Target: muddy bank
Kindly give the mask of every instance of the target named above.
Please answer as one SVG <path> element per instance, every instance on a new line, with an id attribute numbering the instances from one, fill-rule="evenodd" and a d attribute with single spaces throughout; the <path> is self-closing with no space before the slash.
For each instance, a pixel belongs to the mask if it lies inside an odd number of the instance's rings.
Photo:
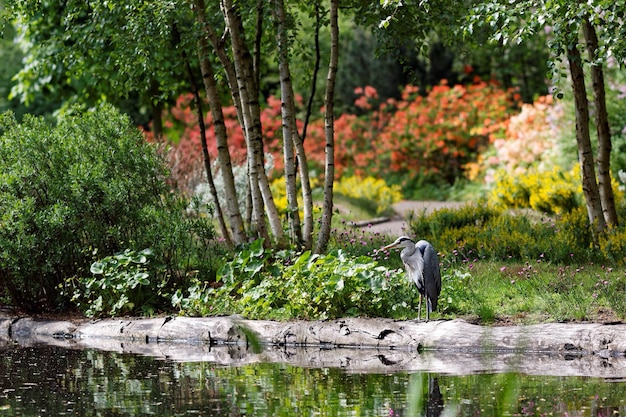
<path id="1" fill-rule="evenodd" d="M 307 367 L 341 367 L 353 372 L 427 371 L 453 374 L 516 371 L 532 374 L 597 376 L 608 378 L 626 378 L 626 324 L 564 324 L 556 323 L 511 327 L 488 327 L 470 324 L 462 320 L 421 322 L 349 318 L 337 320 L 307 322 L 303 321 L 282 322 L 245 320 L 237 317 L 217 317 L 209 318 L 165 317 L 149 319 L 116 319 L 65 321 L 45 321 L 28 318 L 0 318 L 0 345 L 15 344 L 26 345 L 42 343 L 72 348 L 90 348 L 147 355 L 175 361 L 207 361 L 225 365 L 235 365 L 259 362 L 278 362 Z"/>

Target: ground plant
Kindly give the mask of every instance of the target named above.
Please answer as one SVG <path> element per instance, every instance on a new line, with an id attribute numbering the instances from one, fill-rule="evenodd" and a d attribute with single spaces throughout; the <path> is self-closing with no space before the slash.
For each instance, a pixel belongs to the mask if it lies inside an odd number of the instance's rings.
<path id="1" fill-rule="evenodd" d="M 586 221 L 586 213 L 580 208 L 567 214 L 551 216 L 534 212 L 516 212 L 486 205 L 469 204 L 457 209 L 442 209 L 429 214 L 414 214 L 409 223 L 408 235 L 430 240 L 438 250 L 442 277 L 442 290 L 435 318 L 463 318 L 482 324 L 533 323 L 549 321 L 617 321 L 626 318 L 624 256 L 623 247 L 618 240 L 624 229 L 615 230 L 596 241 Z M 406 279 L 398 253 L 380 250 L 393 237 L 368 231 L 368 227 L 355 227 L 346 222 L 334 230 L 331 251 L 324 255 L 265 249 L 259 241 L 239 252 L 220 269 L 217 283 L 197 281 L 188 290 L 180 289 L 173 302 L 183 314 L 197 315 L 240 314 L 248 318 L 297 319 L 327 319 L 345 316 L 382 317 L 413 319 L 417 317 L 417 291 Z"/>
<path id="2" fill-rule="evenodd" d="M 132 312 L 137 304 L 145 312 L 149 312 L 150 302 L 146 297 L 154 297 L 162 291 L 164 282 L 154 285 L 148 289 L 141 288 L 151 286 L 151 275 L 149 271 L 150 261 L 154 262 L 154 254 L 149 248 L 138 252 L 127 249 L 121 253 L 107 257 L 92 264 L 90 268 L 91 277 L 78 279 L 78 285 L 82 290 L 76 290 L 72 299 L 87 317 L 93 317 L 105 312 L 113 315 L 117 315 Z"/>
<path id="3" fill-rule="evenodd" d="M 255 241 L 247 248 L 239 252 L 233 260 L 225 264 L 218 273 L 219 287 L 198 283 L 191 287 L 187 294 L 179 290 L 174 302 L 186 314 L 198 315 L 217 314 L 241 314 L 252 319 L 324 319 L 345 316 L 393 317 L 403 319 L 411 316 L 416 306 L 412 289 L 402 277 L 403 271 L 380 266 L 368 256 L 354 257 L 341 250 L 333 251 L 325 255 L 314 255 L 309 251 L 299 254 L 287 251 L 273 253 L 265 250 L 261 241 Z"/>

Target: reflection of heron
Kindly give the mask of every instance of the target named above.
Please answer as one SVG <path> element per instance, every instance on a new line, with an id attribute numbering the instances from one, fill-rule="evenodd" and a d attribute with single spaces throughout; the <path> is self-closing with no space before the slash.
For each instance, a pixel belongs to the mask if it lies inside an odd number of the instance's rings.
<path id="1" fill-rule="evenodd" d="M 439 417 L 443 409 L 444 403 L 443 398 L 440 391 L 438 379 L 429 375 L 428 386 L 428 397 L 426 413 L 426 417 Z"/>
<path id="2" fill-rule="evenodd" d="M 382 248 L 386 250 L 399 247 L 404 247 L 400 254 L 401 259 L 404 264 L 408 279 L 416 285 L 420 296 L 418 310 L 418 320 L 420 319 L 422 299 L 422 295 L 426 298 L 427 310 L 427 315 L 426 319 L 428 322 L 430 312 L 435 311 L 437 307 L 437 303 L 441 288 L 441 278 L 437 254 L 432 245 L 425 240 L 421 240 L 416 243 L 407 236 L 401 236 L 389 245 Z"/>

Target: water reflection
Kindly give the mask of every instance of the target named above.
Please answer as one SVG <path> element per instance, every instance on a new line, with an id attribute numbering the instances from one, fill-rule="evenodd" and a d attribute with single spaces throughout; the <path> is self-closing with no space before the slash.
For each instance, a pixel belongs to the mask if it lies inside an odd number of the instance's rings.
<path id="1" fill-rule="evenodd" d="M 306 368 L 277 363 L 264 363 L 231 367 L 208 362 L 170 362 L 143 356 L 86 349 L 74 350 L 48 346 L 20 347 L 14 346 L 0 349 L 0 416 L 95 416 L 192 415 L 215 416 L 298 416 L 302 415 L 339 416 L 490 416 L 513 415 L 528 416 L 543 415 L 610 416 L 626 415 L 625 383 L 585 377 L 544 377 L 510 373 L 457 376 L 422 372 L 362 373 L 349 373 L 337 368 Z"/>
<path id="2" fill-rule="evenodd" d="M 443 408 L 443 398 L 440 391 L 438 380 L 438 378 L 429 375 L 428 390 L 428 399 L 426 403 L 427 407 L 426 414 L 429 417 L 439 417 Z"/>

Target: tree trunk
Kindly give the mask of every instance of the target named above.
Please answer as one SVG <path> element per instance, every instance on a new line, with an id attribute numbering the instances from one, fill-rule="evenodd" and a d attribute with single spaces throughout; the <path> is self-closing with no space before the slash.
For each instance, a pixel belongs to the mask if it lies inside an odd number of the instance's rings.
<path id="1" fill-rule="evenodd" d="M 605 96 L 605 86 L 602 65 L 596 62 L 597 57 L 598 41 L 596 32 L 594 27 L 587 17 L 583 24 L 583 32 L 585 37 L 589 59 L 591 63 L 591 72 L 592 88 L 594 97 L 595 113 L 595 121 L 598 138 L 598 155 L 597 159 L 598 175 L 598 184 L 604 219 L 609 226 L 618 226 L 618 219 L 611 181 L 610 162 L 610 156 L 612 147 L 611 140 L 611 135 L 608 118 Z"/>
<path id="2" fill-rule="evenodd" d="M 254 74 L 252 62 L 249 51 L 246 45 L 243 30 L 243 26 L 239 12 L 232 0 L 221 0 L 221 6 L 225 21 L 230 37 L 238 91 L 241 99 L 241 118 L 243 122 L 243 130 L 246 136 L 249 179 L 253 205 L 253 223 L 254 233 L 268 242 L 269 238 L 265 225 L 264 206 L 263 196 L 259 187 L 261 175 L 264 171 L 262 149 L 258 145 L 258 139 L 256 135 L 257 125 L 260 121 L 254 120 L 252 109 L 254 102 L 258 102 L 258 97 L 254 96 L 256 89 L 254 85 Z"/>
<path id="3" fill-rule="evenodd" d="M 253 61 L 253 65 L 255 76 L 255 81 L 257 86 L 261 85 L 260 84 L 260 78 L 261 56 L 262 43 L 263 27 L 264 20 L 263 19 L 264 14 L 263 11 L 263 7 L 266 0 L 257 0 L 256 12 L 257 16 L 256 21 L 256 31 L 254 47 Z"/>
<path id="4" fill-rule="evenodd" d="M 232 240 L 224 218 L 221 206 L 212 173 L 210 157 L 207 144 L 206 135 L 206 127 L 204 121 L 204 112 L 202 106 L 202 102 L 199 91 L 189 60 L 185 51 L 183 49 L 182 56 L 192 88 L 194 96 L 194 103 L 197 111 L 198 123 L 200 130 L 200 139 L 204 163 L 205 170 L 211 194 L 213 198 L 218 221 L 223 238 L 228 246 L 232 246 Z"/>
<path id="5" fill-rule="evenodd" d="M 202 28 L 206 34 L 206 38 L 210 41 L 213 51 L 218 58 L 224 70 L 231 95 L 236 111 L 239 123 L 245 132 L 245 125 L 243 117 L 243 112 L 237 79 L 234 64 L 231 59 L 226 50 L 225 43 L 226 38 L 218 36 L 210 24 L 203 24 Z M 244 223 L 248 229 L 252 230 L 253 214 L 253 201 L 250 181 L 248 181 L 245 193 L 245 219 Z M 202 6 L 204 6 L 204 1 L 202 0 Z M 251 174 L 248 171 L 248 176 Z"/>
<path id="6" fill-rule="evenodd" d="M 603 214 L 598 187 L 596 180 L 591 142 L 589 128 L 589 111 L 581 55 L 575 42 L 567 51 L 575 103 L 576 127 L 576 136 L 578 148 L 579 160 L 581 168 L 583 195 L 584 193 L 590 224 L 594 227 L 596 232 L 602 232 L 606 226 Z"/>
<path id="7" fill-rule="evenodd" d="M 296 176 L 296 171 L 294 153 L 294 143 L 300 139 L 294 136 L 299 136 L 296 125 L 294 96 L 289 66 L 289 41 L 283 0 L 275 0 L 273 6 L 273 15 L 276 22 L 281 95 L 281 106 L 284 164 L 287 197 L 288 203 L 287 214 L 291 240 L 300 248 L 303 244 L 302 232 L 300 221 Z"/>
<path id="8" fill-rule="evenodd" d="M 161 139 L 163 132 L 163 105 L 162 101 L 158 99 L 157 100 L 153 99 L 159 96 L 159 85 L 157 81 L 153 80 L 152 79 L 150 87 L 150 101 L 152 120 L 151 130 L 154 138 L 157 141 Z"/>
<path id="9" fill-rule="evenodd" d="M 254 94 L 255 100 L 251 101 L 253 118 L 255 125 L 254 136 L 256 145 L 260 151 L 260 165 L 263 169 L 260 170 L 259 185 L 264 202 L 264 204 L 270 226 L 277 243 L 281 244 L 284 236 L 282 222 L 274 201 L 269 182 L 264 166 L 264 150 L 261 117 L 261 109 L 259 101 L 260 63 L 261 58 L 260 54 L 263 30 L 263 10 L 264 0 L 258 0 L 256 10 L 257 17 L 256 21 L 255 48 L 255 57 L 251 59 L 253 78 L 253 82 L 250 87 Z M 240 33 L 244 33 L 242 24 Z"/>
<path id="10" fill-rule="evenodd" d="M 302 233 L 303 237 L 303 244 L 305 249 L 308 250 L 312 248 L 312 239 L 314 219 L 313 212 L 313 200 L 310 182 L 309 169 L 303 142 L 297 131 L 297 126 L 294 125 L 295 132 L 293 136 L 295 145 L 301 181 L 301 188 L 303 199 L 303 204 L 304 224 Z"/>
<path id="11" fill-rule="evenodd" d="M 338 4 L 339 0 L 330 0 L 330 31 L 331 35 L 330 58 L 325 93 L 325 137 L 326 141 L 325 154 L 325 165 L 324 198 L 321 225 L 315 250 L 316 254 L 325 251 L 330 237 L 333 203 L 334 163 L 334 93 L 338 61 L 339 34 L 338 21 Z"/>
<path id="12" fill-rule="evenodd" d="M 239 204 L 227 139 L 227 135 L 217 83 L 209 55 L 209 49 L 206 37 L 200 36 L 198 43 L 198 56 L 205 89 L 209 103 L 213 121 L 213 127 L 217 143 L 218 159 L 220 166 L 220 171 L 223 181 L 229 221 L 235 243 L 240 244 L 246 242 L 246 235 Z M 194 5 L 197 20 L 201 27 L 207 27 L 204 0 L 195 0 Z"/>
<path id="13" fill-rule="evenodd" d="M 241 100 L 241 109 L 248 149 L 248 163 L 254 215 L 254 222 L 260 237 L 267 238 L 263 208 L 267 213 L 267 217 L 274 236 L 277 242 L 282 241 L 283 235 L 282 224 L 272 196 L 263 161 L 264 157 L 260 114 L 261 114 L 253 61 L 246 42 L 242 19 L 238 5 L 231 0 L 221 0 L 221 6 L 230 37 L 237 83 Z"/>
<path id="14" fill-rule="evenodd" d="M 306 110 L 301 137 L 304 144 L 307 134 L 307 130 L 312 110 L 314 99 L 316 92 L 317 79 L 320 67 L 321 58 L 319 37 L 321 22 L 320 12 L 321 6 L 317 0 L 315 6 L 315 25 L 314 38 L 315 58 L 311 81 L 311 89 L 309 98 L 307 102 Z"/>

